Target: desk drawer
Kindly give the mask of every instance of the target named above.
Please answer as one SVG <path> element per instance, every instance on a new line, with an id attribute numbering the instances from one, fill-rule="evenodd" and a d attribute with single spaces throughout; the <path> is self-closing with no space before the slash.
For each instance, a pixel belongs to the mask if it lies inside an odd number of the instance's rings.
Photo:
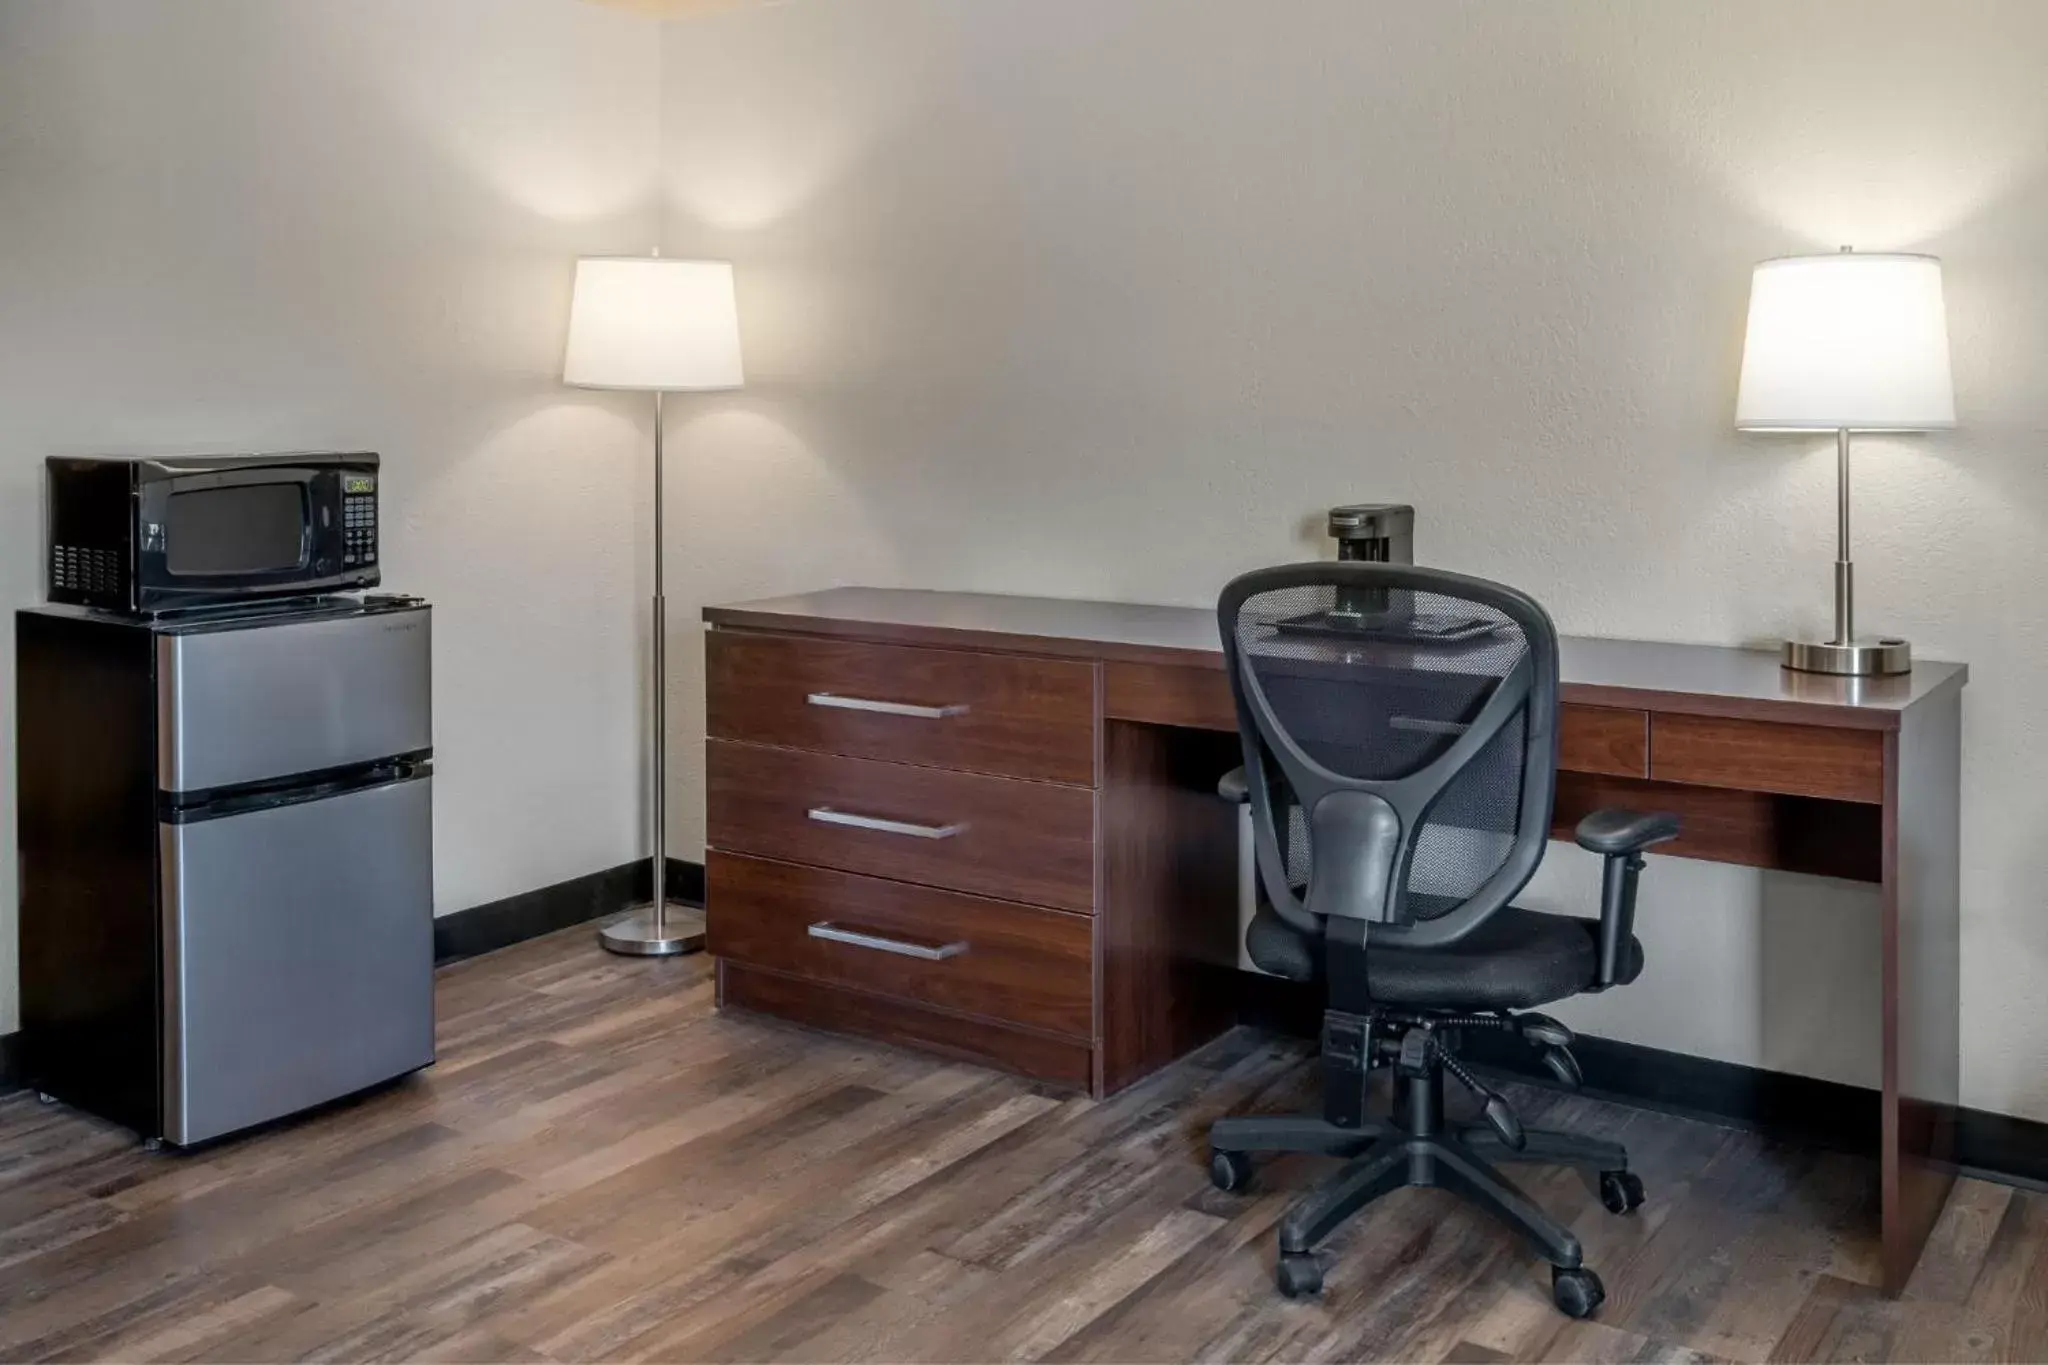
<path id="1" fill-rule="evenodd" d="M 1086 917 L 831 871 L 713 852 L 707 865 L 708 949 L 717 956 L 812 979 L 1086 1040 L 1092 1032 L 1092 921 Z"/>
<path id="2" fill-rule="evenodd" d="M 1641 710 L 1568 703 L 1560 706 L 1559 768 L 1564 771 L 1642 778 L 1649 774 L 1649 716 Z"/>
<path id="3" fill-rule="evenodd" d="M 1092 786 L 1095 780 L 1094 667 L 1091 663 L 716 630 L 707 636 L 707 722 L 710 736 L 922 765 Z"/>
<path id="4" fill-rule="evenodd" d="M 873 761 L 714 739 L 707 744 L 709 844 L 714 848 L 1083 912 L 1094 909 L 1094 792 L 1089 789 Z"/>
<path id="5" fill-rule="evenodd" d="M 1652 717 L 1651 775 L 1655 780 L 1876 804 L 1883 802 L 1883 737 L 1878 731 L 1813 726 L 1664 713 Z"/>

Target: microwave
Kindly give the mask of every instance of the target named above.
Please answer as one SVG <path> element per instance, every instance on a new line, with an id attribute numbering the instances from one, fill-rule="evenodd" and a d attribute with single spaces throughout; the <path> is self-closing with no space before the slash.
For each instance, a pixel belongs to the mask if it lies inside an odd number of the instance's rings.
<path id="1" fill-rule="evenodd" d="M 47 462 L 47 589 L 49 601 L 141 615 L 377 587 L 379 455 L 320 453 L 199 457 L 91 458 L 51 457 Z"/>

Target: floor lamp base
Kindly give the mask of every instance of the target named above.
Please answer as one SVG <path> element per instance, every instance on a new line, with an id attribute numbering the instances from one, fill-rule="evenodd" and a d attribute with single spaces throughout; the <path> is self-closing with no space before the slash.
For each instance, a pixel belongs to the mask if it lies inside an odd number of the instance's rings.
<path id="1" fill-rule="evenodd" d="M 657 929 L 654 905 L 641 906 L 605 924 L 599 931 L 599 942 L 606 950 L 621 955 L 651 957 L 679 955 L 703 950 L 705 942 L 705 920 L 702 910 L 671 902 L 664 909 L 661 926 Z"/>
<path id="2" fill-rule="evenodd" d="M 1788 640 L 1783 645 L 1782 666 L 1792 670 L 1841 676 L 1873 676 L 1907 673 L 1911 668 L 1911 646 L 1906 640 L 1893 638 L 1854 640 L 1849 643 Z"/>

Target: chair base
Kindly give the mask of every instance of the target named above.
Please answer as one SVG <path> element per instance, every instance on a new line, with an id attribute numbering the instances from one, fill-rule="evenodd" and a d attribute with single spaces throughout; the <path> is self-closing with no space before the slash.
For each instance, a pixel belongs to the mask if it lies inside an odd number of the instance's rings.
<path id="1" fill-rule="evenodd" d="M 1525 1162 L 1570 1166 L 1596 1176 L 1604 1203 L 1616 1214 L 1631 1211 L 1642 1202 L 1641 1182 L 1627 1169 L 1627 1152 L 1620 1144 L 1558 1131 L 1526 1130 L 1522 1147 L 1513 1148 L 1488 1126 L 1445 1130 L 1441 1125 L 1441 1074 L 1407 1079 L 1396 1125 L 1365 1122 L 1353 1127 L 1314 1117 L 1268 1116 L 1225 1117 L 1211 1126 L 1212 1178 L 1220 1189 L 1238 1190 L 1250 1183 L 1249 1153 L 1307 1153 L 1344 1158 L 1345 1163 L 1290 1207 L 1279 1224 L 1279 1286 L 1291 1297 L 1318 1292 L 1322 1278 L 1313 1250 L 1356 1212 L 1395 1189 L 1434 1186 L 1457 1194 L 1517 1232 L 1552 1266 L 1557 1306 L 1574 1317 L 1591 1316 L 1605 1295 L 1596 1275 L 1584 1267 L 1582 1243 L 1570 1229 L 1548 1214 L 1491 1163 Z"/>

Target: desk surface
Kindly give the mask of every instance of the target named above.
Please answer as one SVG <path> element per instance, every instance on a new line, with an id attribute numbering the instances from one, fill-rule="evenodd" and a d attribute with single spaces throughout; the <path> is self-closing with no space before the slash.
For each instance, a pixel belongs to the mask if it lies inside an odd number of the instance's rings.
<path id="1" fill-rule="evenodd" d="M 705 608 L 705 620 L 723 626 L 849 636 L 909 645 L 981 648 L 1169 666 L 1222 668 L 1222 652 L 1214 613 L 1210 609 L 923 590 L 844 587 L 815 593 Z M 1628 706 L 1866 729 L 1895 729 L 1907 709 L 1961 687 L 1967 680 L 1966 665 L 1920 660 L 1907 676 L 1850 680 L 1781 669 L 1775 653 L 1733 647 L 1564 636 L 1560 667 L 1564 699 L 1583 704 Z"/>

